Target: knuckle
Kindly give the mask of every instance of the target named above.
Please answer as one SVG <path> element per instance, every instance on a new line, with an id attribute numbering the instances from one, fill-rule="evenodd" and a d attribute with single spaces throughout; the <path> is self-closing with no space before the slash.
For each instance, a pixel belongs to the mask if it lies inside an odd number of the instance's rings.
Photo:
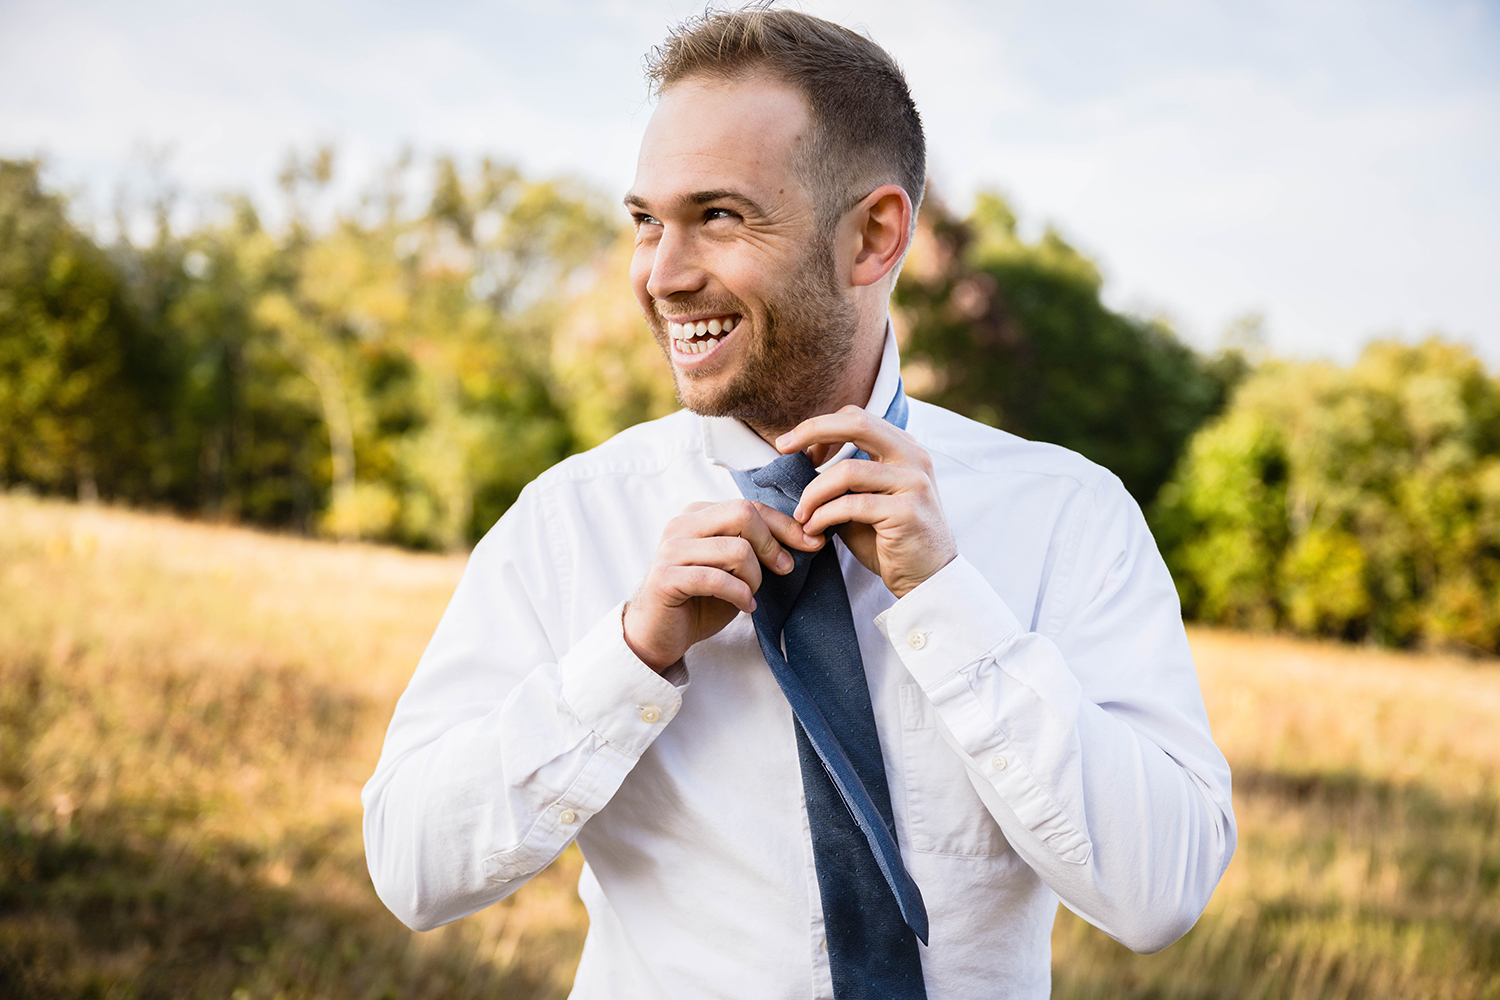
<path id="1" fill-rule="evenodd" d="M 720 571 L 704 566 L 684 567 L 683 583 L 685 589 L 698 596 L 712 593 L 720 575 Z"/>

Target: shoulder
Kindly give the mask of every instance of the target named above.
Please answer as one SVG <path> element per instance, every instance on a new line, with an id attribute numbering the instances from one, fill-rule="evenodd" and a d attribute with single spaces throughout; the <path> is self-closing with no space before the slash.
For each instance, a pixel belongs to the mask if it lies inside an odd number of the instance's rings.
<path id="1" fill-rule="evenodd" d="M 913 399 L 910 403 L 910 429 L 948 476 L 995 477 L 1011 480 L 1045 481 L 1055 488 L 1076 490 L 1088 494 L 1111 494 L 1124 488 L 1113 473 L 1079 454 L 1058 445 L 1028 440 L 1011 433 L 983 424 L 932 404 Z"/>
<path id="2" fill-rule="evenodd" d="M 634 538 L 659 535 L 662 510 L 673 514 L 683 506 L 675 494 L 686 484 L 693 487 L 707 475 L 699 420 L 694 414 L 683 411 L 629 428 L 600 445 L 562 460 L 529 483 L 476 548 L 476 553 L 493 551 L 551 553 L 550 559 L 570 549 L 575 539 L 590 538 L 613 551 L 629 548 Z"/>
<path id="3" fill-rule="evenodd" d="M 624 479 L 662 475 L 685 462 L 701 460 L 703 451 L 702 436 L 699 418 L 684 409 L 667 416 L 627 428 L 596 447 L 569 457 L 545 471 L 526 489 L 530 493 L 546 493 L 599 480 Z"/>

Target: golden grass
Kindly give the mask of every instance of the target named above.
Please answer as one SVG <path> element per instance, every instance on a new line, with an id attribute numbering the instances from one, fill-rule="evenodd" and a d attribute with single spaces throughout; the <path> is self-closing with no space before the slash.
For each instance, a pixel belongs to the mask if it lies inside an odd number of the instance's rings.
<path id="1" fill-rule="evenodd" d="M 358 791 L 373 766 L 389 714 L 462 569 L 462 559 L 315 542 L 0 494 L 0 997 L 560 997 L 568 992 L 584 921 L 573 890 L 579 862 L 575 851 L 502 905 L 429 935 L 406 932 L 375 898 L 363 866 Z M 1192 637 L 1216 734 L 1233 766 L 1241 848 L 1202 922 L 1182 941 L 1158 956 L 1135 956 L 1064 912 L 1053 935 L 1058 998 L 1500 998 L 1500 672 L 1497 665 L 1195 630 Z"/>
<path id="2" fill-rule="evenodd" d="M 457 580 L 463 559 L 309 541 L 0 495 L 0 873 L 0 997 L 522 997 L 562 995 L 571 981 L 584 914 L 572 892 L 579 860 L 568 856 L 521 897 L 433 935 L 413 935 L 385 911 L 370 887 L 363 860 L 358 793 L 376 760 L 389 714 Z"/>
<path id="3" fill-rule="evenodd" d="M 1134 956 L 1065 912 L 1054 929 L 1054 992 L 1061 997 L 1246 998 L 1500 998 L 1500 692 L 1500 665 L 1445 656 L 1406 654 L 1196 628 L 1189 632 L 1217 741 L 1232 764 L 1239 848 L 1203 919 L 1182 941 L 1157 956 Z"/>

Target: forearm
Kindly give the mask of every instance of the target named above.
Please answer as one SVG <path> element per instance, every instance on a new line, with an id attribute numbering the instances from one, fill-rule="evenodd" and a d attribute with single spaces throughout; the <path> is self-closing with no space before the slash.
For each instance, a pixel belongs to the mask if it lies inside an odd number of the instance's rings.
<path id="1" fill-rule="evenodd" d="M 1097 642 L 1071 664 L 1058 642 L 1023 628 L 976 569 L 961 560 L 888 611 L 881 625 L 936 708 L 945 740 L 966 762 L 972 782 L 1013 848 L 1071 908 L 1135 950 L 1158 950 L 1182 934 L 1199 915 L 1233 850 L 1234 828 L 1228 797 L 1228 770 L 1209 736 L 1185 640 L 1171 613 L 1132 622 L 1133 631 L 1122 631 L 1112 650 Z"/>
<path id="2" fill-rule="evenodd" d="M 472 913 L 508 895 L 552 861 L 608 800 L 681 703 L 678 689 L 640 663 L 623 643 L 618 606 L 556 662 L 537 663 L 506 691 L 504 678 L 517 669 L 508 664 L 487 665 L 473 654 L 477 648 L 512 653 L 527 646 L 512 632 L 510 646 L 469 641 L 458 627 L 440 628 L 396 711 L 379 766 L 364 791 L 366 851 L 372 878 L 382 901 L 409 926 L 425 930 Z"/>

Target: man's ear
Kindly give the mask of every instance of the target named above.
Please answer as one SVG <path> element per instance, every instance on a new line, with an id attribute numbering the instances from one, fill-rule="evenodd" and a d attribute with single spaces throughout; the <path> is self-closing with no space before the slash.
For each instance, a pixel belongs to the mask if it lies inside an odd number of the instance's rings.
<path id="1" fill-rule="evenodd" d="M 909 195 L 900 185 L 887 184 L 877 188 L 858 203 L 850 213 L 855 229 L 856 250 L 850 281 L 855 286 L 875 285 L 897 268 L 909 244 L 913 210 Z"/>

